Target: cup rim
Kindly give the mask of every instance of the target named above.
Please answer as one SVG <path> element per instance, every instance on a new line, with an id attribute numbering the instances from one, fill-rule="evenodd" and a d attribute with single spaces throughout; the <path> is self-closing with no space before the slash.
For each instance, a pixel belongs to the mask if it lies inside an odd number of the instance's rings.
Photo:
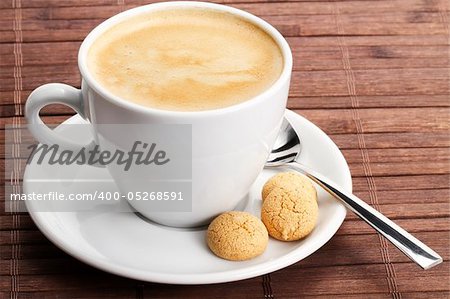
<path id="1" fill-rule="evenodd" d="M 285 82 L 290 80 L 292 69 L 293 60 L 291 50 L 286 40 L 277 29 L 264 20 L 248 12 L 232 7 L 220 4 L 196 1 L 174 1 L 172 2 L 159 2 L 137 7 L 124 11 L 109 18 L 98 25 L 86 36 L 81 45 L 78 54 L 78 66 L 82 76 L 82 79 L 86 81 L 90 87 L 108 101 L 116 105 L 126 109 L 138 112 L 144 112 L 162 115 L 191 116 L 217 115 L 231 112 L 255 105 L 267 98 L 271 98 L 282 86 Z M 89 49 L 98 36 L 116 24 L 132 16 L 153 11 L 172 9 L 189 8 L 203 8 L 227 12 L 242 18 L 256 25 L 272 37 L 280 49 L 283 57 L 283 68 L 281 73 L 277 80 L 265 90 L 259 94 L 245 101 L 229 106 L 214 109 L 194 111 L 188 111 L 168 110 L 144 106 L 124 99 L 111 93 L 98 82 L 92 75 L 87 66 L 87 57 Z"/>

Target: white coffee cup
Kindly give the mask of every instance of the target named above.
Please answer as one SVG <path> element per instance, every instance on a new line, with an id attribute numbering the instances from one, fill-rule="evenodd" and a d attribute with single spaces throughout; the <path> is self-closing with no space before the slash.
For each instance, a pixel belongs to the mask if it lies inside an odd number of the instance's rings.
<path id="1" fill-rule="evenodd" d="M 73 144 L 45 126 L 32 126 L 43 123 L 39 116 L 40 109 L 49 104 L 60 103 L 71 107 L 82 117 L 91 123 L 94 136 L 97 132 L 97 124 L 192 124 L 192 212 L 155 212 L 143 203 L 130 202 L 135 209 L 143 215 L 154 221 L 168 226 L 191 227 L 205 224 L 221 212 L 232 210 L 244 198 L 255 179 L 261 171 L 273 145 L 285 111 L 292 69 L 292 56 L 288 43 L 276 29 L 263 20 L 251 14 L 232 7 L 204 2 L 181 2 L 164 2 L 147 5 L 128 10 L 114 16 L 100 24 L 86 38 L 79 49 L 78 62 L 82 78 L 81 90 L 64 84 L 52 83 L 41 86 L 32 92 L 26 103 L 26 117 L 33 135 L 42 143 L 51 144 L 59 144 L 63 147 L 75 150 L 85 145 Z M 186 112 L 161 110 L 145 107 L 117 97 L 101 86 L 94 78 L 87 66 L 87 53 L 94 40 L 109 28 L 121 21 L 142 13 L 175 8 L 205 8 L 230 13 L 257 25 L 273 38 L 281 50 L 284 62 L 282 73 L 275 83 L 262 93 L 247 101 L 228 107 L 204 111 Z M 126 192 L 133 188 L 114 173 L 111 173 L 121 191 Z M 102 141 L 96 138 L 101 148 L 106 146 Z M 110 167 L 109 172 L 115 172 Z M 108 137 L 103 134 L 102 139 Z"/>

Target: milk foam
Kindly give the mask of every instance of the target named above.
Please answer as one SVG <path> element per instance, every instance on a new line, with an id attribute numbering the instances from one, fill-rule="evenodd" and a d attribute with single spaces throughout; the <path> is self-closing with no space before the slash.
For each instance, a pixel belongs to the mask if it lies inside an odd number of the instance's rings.
<path id="1" fill-rule="evenodd" d="M 248 100 L 262 92 L 274 83 L 281 74 L 283 63 L 281 51 L 271 36 L 253 24 L 231 14 L 202 9 L 175 9 L 166 11 L 153 12 L 131 18 L 111 28 L 94 42 L 88 53 L 88 68 L 101 85 L 112 93 L 126 100 L 150 107 L 168 110 L 193 111 L 214 109 L 229 106 Z"/>

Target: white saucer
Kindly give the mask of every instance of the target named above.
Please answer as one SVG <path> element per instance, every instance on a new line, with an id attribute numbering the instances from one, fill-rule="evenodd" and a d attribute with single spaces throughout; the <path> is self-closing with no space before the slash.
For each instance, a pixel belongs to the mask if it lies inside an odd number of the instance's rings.
<path id="1" fill-rule="evenodd" d="M 165 227 L 145 221 L 134 213 L 104 212 L 33 212 L 33 201 L 27 202 L 27 207 L 33 220 L 46 237 L 67 253 L 88 264 L 108 272 L 127 277 L 152 282 L 182 284 L 202 284 L 234 281 L 253 277 L 268 273 L 298 262 L 316 251 L 332 237 L 340 226 L 346 215 L 345 207 L 318 187 L 320 214 L 318 224 L 312 234 L 298 242 L 282 242 L 270 238 L 268 247 L 264 254 L 252 260 L 241 262 L 226 261 L 213 255 L 205 243 L 205 229 L 178 229 Z M 352 188 L 351 177 L 347 163 L 338 148 L 324 132 L 307 120 L 291 111 L 287 111 L 286 116 L 301 136 L 303 147 L 301 157 L 302 163 L 326 175 L 350 192 Z M 25 192 L 44 191 L 35 184 L 30 184 L 30 178 L 38 178 L 42 180 L 56 180 L 49 191 L 68 190 L 72 185 L 59 181 L 60 174 L 43 171 L 41 166 L 31 164 L 25 169 L 24 188 Z M 78 178 L 85 177 L 99 179 L 96 189 L 115 191 L 115 187 L 111 184 L 108 172 L 104 169 L 85 166 L 75 170 Z M 264 170 L 251 189 L 245 209 L 259 217 L 260 209 L 260 191 L 264 183 L 275 171 Z M 74 116 L 65 123 L 82 123 L 80 116 Z M 91 190 L 80 190 L 80 183 L 74 193 L 88 192 Z"/>

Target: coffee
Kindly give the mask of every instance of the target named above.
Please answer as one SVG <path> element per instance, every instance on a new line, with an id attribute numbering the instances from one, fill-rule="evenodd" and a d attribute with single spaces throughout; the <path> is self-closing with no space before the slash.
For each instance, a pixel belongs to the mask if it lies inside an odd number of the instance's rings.
<path id="1" fill-rule="evenodd" d="M 142 14 L 124 21 L 112 27 L 95 40 L 88 53 L 88 67 L 96 80 L 107 90 L 125 100 L 149 107 L 167 110 L 186 111 L 197 111 L 215 109 L 230 106 L 250 99 L 267 89 L 279 78 L 283 67 L 283 57 L 280 49 L 271 36 L 255 25 L 243 19 L 228 13 L 205 9 L 186 8 L 160 11 Z"/>

